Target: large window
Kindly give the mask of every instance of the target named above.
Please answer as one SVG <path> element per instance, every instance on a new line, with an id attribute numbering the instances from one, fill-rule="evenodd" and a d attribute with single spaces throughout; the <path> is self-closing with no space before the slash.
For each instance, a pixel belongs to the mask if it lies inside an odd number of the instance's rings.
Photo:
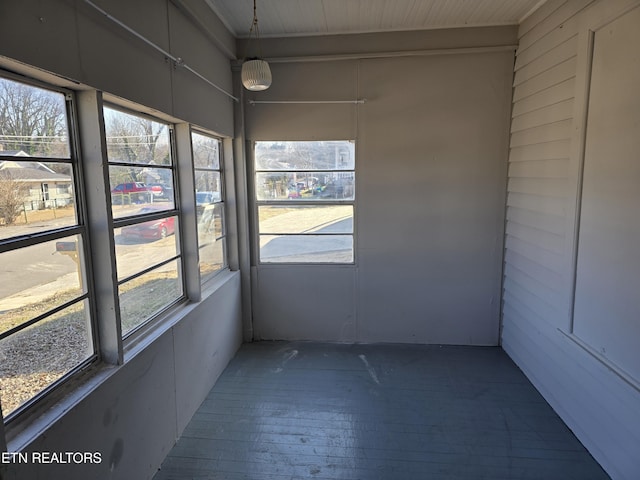
<path id="1" fill-rule="evenodd" d="M 225 226 L 221 163 L 221 143 L 219 139 L 194 131 L 191 136 L 194 166 L 194 179 L 195 183 L 200 274 L 202 282 L 210 278 L 217 272 L 226 267 L 226 253 Z"/>
<path id="2" fill-rule="evenodd" d="M 354 263 L 353 237 L 355 162 L 355 147 L 352 141 L 281 141 L 277 142 L 255 142 L 255 193 L 257 208 L 259 257 L 260 263 Z"/>
<path id="3" fill-rule="evenodd" d="M 0 408 L 3 422 L 19 432 L 31 419 L 36 403 L 46 409 L 63 398 L 58 386 L 81 373 L 89 374 L 101 361 L 119 365 L 139 339 L 167 323 L 153 321 L 183 313 L 180 308 L 188 290 L 197 299 L 196 291 L 206 280 L 228 267 L 227 255 L 221 139 L 183 123 L 178 128 L 164 120 L 136 112 L 109 102 L 81 102 L 74 106 L 75 93 L 1 72 L 0 83 Z M 196 191 L 178 192 L 178 172 L 184 173 L 183 183 L 190 186 L 192 173 Z M 191 215 L 182 216 L 181 204 L 197 210 L 197 224 Z M 176 144 L 184 147 L 178 160 Z M 194 263 L 198 247 L 199 271 Z M 106 145 L 106 163 L 103 157 L 102 145 Z"/>
<path id="4" fill-rule="evenodd" d="M 116 248 L 116 264 L 122 333 L 125 337 L 153 317 L 178 301 L 184 295 L 179 236 L 179 219 L 175 191 L 172 139 L 170 125 L 157 120 L 106 107 L 104 112 L 113 220 L 113 231 Z"/>
<path id="5" fill-rule="evenodd" d="M 5 422 L 14 418 L 35 400 L 95 358 L 94 336 L 91 318 L 91 307 L 85 262 L 86 231 L 78 193 L 78 164 L 74 140 L 69 134 L 75 130 L 71 122 L 72 100 L 70 93 L 0 78 L 0 266 L 0 401 Z"/>

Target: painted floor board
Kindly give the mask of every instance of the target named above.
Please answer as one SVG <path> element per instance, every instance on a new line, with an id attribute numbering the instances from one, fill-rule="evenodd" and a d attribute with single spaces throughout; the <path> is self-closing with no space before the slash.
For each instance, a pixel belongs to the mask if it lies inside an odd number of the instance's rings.
<path id="1" fill-rule="evenodd" d="M 242 345 L 163 463 L 153 480 L 282 480 L 286 479 L 351 480 L 427 479 L 432 480 L 537 480 L 605 480 L 609 478 L 501 348 L 406 345 L 356 345 L 297 342 L 261 342 Z"/>

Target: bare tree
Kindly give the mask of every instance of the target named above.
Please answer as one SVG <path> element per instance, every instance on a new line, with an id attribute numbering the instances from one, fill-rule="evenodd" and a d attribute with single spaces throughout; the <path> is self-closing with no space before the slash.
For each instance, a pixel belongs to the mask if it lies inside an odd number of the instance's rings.
<path id="1" fill-rule="evenodd" d="M 108 149 L 110 159 L 112 160 L 143 164 L 169 164 L 169 147 L 160 141 L 162 135 L 166 133 L 166 125 L 140 117 L 114 112 L 105 116 Z"/>
<path id="2" fill-rule="evenodd" d="M 0 171 L 0 219 L 4 225 L 9 225 L 13 224 L 22 211 L 24 201 L 26 197 L 26 191 L 25 187 L 14 179 L 9 172 Z"/>
<path id="3" fill-rule="evenodd" d="M 0 79 L 0 142 L 6 150 L 21 150 L 32 156 L 49 156 L 56 157 L 68 155 L 67 131 L 65 107 L 65 101 L 62 94 L 5 79 Z"/>
<path id="4" fill-rule="evenodd" d="M 194 135 L 192 149 L 193 147 L 194 168 L 219 169 L 219 159 L 220 155 L 219 150 L 219 144 L 217 140 L 212 138 L 201 135 Z"/>
<path id="5" fill-rule="evenodd" d="M 141 117 L 106 108 L 104 112 L 108 156 L 111 162 L 121 162 L 126 165 L 111 166 L 109 169 L 110 181 L 112 187 L 121 183 L 141 181 L 147 183 L 150 176 L 157 182 L 170 182 L 170 170 L 154 169 L 153 165 L 170 165 L 170 150 L 166 125 Z"/>

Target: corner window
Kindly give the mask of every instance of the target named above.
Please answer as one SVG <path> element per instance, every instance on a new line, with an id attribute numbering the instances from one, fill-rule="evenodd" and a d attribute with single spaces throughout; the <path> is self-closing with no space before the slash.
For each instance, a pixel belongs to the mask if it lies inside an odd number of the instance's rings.
<path id="1" fill-rule="evenodd" d="M 199 263 L 201 281 L 204 282 L 210 278 L 216 273 L 227 266 L 226 259 L 226 233 L 224 211 L 221 160 L 221 143 L 219 139 L 197 132 L 191 133 L 194 168 L 195 194 L 196 199 Z"/>
<path id="2" fill-rule="evenodd" d="M 255 198 L 257 207 L 259 258 L 260 263 L 354 263 L 353 225 L 355 190 L 355 146 L 353 141 L 273 141 L 269 142 L 255 142 Z"/>
<path id="3" fill-rule="evenodd" d="M 78 161 L 69 132 L 74 131 L 71 125 L 72 98 L 70 93 L 0 78 L 0 265 L 0 401 L 5 422 L 10 421 L 28 406 L 65 379 L 96 358 L 85 258 L 86 236 L 82 209 L 78 201 Z"/>
<path id="4" fill-rule="evenodd" d="M 152 318 L 181 299 L 184 291 L 179 237 L 179 217 L 176 202 L 171 126 L 158 120 L 106 107 L 104 112 L 113 222 L 113 232 L 116 249 L 116 264 L 122 333 L 124 338 Z"/>

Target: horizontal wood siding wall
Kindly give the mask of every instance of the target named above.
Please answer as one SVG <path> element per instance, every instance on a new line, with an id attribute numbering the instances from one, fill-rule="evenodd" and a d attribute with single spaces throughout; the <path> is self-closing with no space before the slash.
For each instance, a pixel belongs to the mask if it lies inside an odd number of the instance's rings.
<path id="1" fill-rule="evenodd" d="M 575 146 L 571 143 L 578 120 L 574 119 L 578 48 L 580 15 L 600 2 L 589 0 L 550 0 L 520 25 L 519 44 L 515 65 L 506 222 L 502 346 L 528 376 L 592 454 L 614 479 L 640 479 L 640 464 L 637 459 L 640 448 L 640 434 L 637 430 L 640 402 L 639 392 L 623 381 L 561 332 L 568 331 L 572 304 L 575 209 L 579 171 L 572 157 Z"/>

